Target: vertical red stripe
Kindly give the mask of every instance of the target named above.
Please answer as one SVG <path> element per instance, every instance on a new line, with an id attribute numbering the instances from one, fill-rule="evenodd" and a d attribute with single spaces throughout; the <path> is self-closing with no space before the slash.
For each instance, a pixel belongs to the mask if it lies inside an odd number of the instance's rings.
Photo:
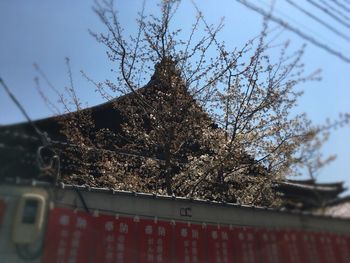
<path id="1" fill-rule="evenodd" d="M 135 254 L 137 250 L 135 246 L 135 224 L 131 218 L 123 218 L 125 217 L 118 218 L 108 215 L 100 215 L 94 219 L 94 228 L 96 232 L 96 241 L 95 239 L 96 247 L 96 262 L 100 262 L 111 263 L 113 262 L 126 263 L 132 262 Z"/>
<path id="2" fill-rule="evenodd" d="M 0 199 L 0 227 L 1 227 L 3 220 L 3 219 L 5 215 L 6 205 L 5 201 Z"/>
<path id="3" fill-rule="evenodd" d="M 233 262 L 242 263 L 254 263 L 261 262 L 256 252 L 258 251 L 258 246 L 256 232 L 253 228 L 245 228 L 235 228 L 231 231 L 232 239 L 232 246 L 231 248 L 233 252 Z"/>
<path id="4" fill-rule="evenodd" d="M 205 244 L 206 230 L 200 225 L 196 224 L 176 223 L 175 230 L 175 245 L 176 263 L 206 263 L 206 253 Z"/>
<path id="5" fill-rule="evenodd" d="M 233 262 L 232 246 L 232 237 L 230 234 L 230 230 L 228 227 L 208 226 L 207 232 L 208 248 L 207 246 L 208 256 L 208 262 L 215 263 L 224 263 Z"/>
<path id="6" fill-rule="evenodd" d="M 171 239 L 173 227 L 170 224 L 170 222 L 159 221 L 149 220 L 141 220 L 138 226 L 138 233 L 137 235 L 139 244 L 138 255 L 138 262 L 143 263 L 171 263 Z"/>
<path id="7" fill-rule="evenodd" d="M 95 251 L 94 244 L 94 233 L 92 217 L 88 214 L 83 212 L 75 212 L 71 209 L 57 208 L 50 212 L 45 240 L 45 245 L 44 249 L 43 262 L 51 263 L 55 262 L 59 263 L 72 262 L 77 262 L 79 263 L 88 262 L 94 255 L 90 253 Z"/>

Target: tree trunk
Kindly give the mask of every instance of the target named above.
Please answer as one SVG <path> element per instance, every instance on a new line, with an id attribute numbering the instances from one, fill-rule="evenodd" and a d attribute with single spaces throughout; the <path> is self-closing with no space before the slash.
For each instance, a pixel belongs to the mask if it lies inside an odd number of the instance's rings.
<path id="1" fill-rule="evenodd" d="M 171 169 L 170 164 L 171 166 L 170 157 L 170 149 L 169 145 L 166 145 L 165 150 L 165 180 L 167 193 L 169 196 L 173 194 L 172 188 L 171 175 Z"/>

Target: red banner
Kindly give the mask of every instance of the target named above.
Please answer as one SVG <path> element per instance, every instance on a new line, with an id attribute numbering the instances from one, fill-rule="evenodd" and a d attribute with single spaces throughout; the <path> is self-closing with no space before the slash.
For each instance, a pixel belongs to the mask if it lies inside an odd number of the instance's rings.
<path id="1" fill-rule="evenodd" d="M 206 234 L 206 230 L 200 225 L 196 224 L 176 223 L 175 230 L 176 263 L 200 263 L 205 262 L 206 255 L 205 254 L 205 242 L 204 242 Z"/>
<path id="2" fill-rule="evenodd" d="M 320 252 L 318 248 L 318 242 L 316 233 L 304 231 L 303 232 L 299 231 L 298 234 L 300 237 L 300 246 L 302 262 L 309 263 L 321 263 Z"/>
<path id="3" fill-rule="evenodd" d="M 258 249 L 258 242 L 256 232 L 253 228 L 235 228 L 231 231 L 233 246 L 232 244 L 233 258 L 233 262 L 242 263 L 252 263 L 261 262 L 256 252 Z"/>
<path id="4" fill-rule="evenodd" d="M 94 237 L 92 217 L 88 214 L 83 212 L 74 212 L 72 209 L 56 208 L 50 212 L 44 250 L 43 262 L 48 263 L 57 262 L 55 263 L 76 262 L 90 262 L 92 256 L 91 252 L 95 250 L 94 245 L 95 235 Z"/>
<path id="5" fill-rule="evenodd" d="M 151 263 L 155 262 L 160 263 L 168 263 L 172 262 L 171 253 L 172 244 L 171 239 L 173 235 L 173 228 L 170 224 L 170 222 L 157 221 L 157 222 L 150 220 L 142 220 L 138 225 L 138 231 L 139 249 L 138 247 L 139 261 L 137 262 L 144 263 Z"/>
<path id="6" fill-rule="evenodd" d="M 349 235 L 348 237 L 340 235 L 334 235 L 333 238 L 334 245 L 336 257 L 337 257 L 337 261 L 335 262 L 347 263 L 349 262 L 350 256 L 350 239 Z"/>
<path id="7" fill-rule="evenodd" d="M 135 245 L 135 234 L 136 228 L 134 223 L 131 218 L 117 218 L 113 216 L 107 215 L 100 215 L 94 218 L 94 228 L 96 232 L 96 248 L 95 246 L 96 254 L 96 262 L 107 262 L 105 263 L 118 262 L 123 263 L 134 262 L 134 258 L 137 253 L 136 252 L 137 249 Z"/>
<path id="8" fill-rule="evenodd" d="M 299 245 L 301 240 L 300 239 L 300 235 L 296 232 L 298 231 L 290 230 L 280 230 L 276 232 L 278 248 L 279 248 L 279 253 L 285 263 L 301 263 L 302 261 Z"/>
<path id="9" fill-rule="evenodd" d="M 208 226 L 207 233 L 208 247 L 207 249 L 209 262 L 214 263 L 224 263 L 233 262 L 232 247 L 233 247 L 232 243 L 232 239 L 230 234 L 230 230 L 228 227 Z"/>
<path id="10" fill-rule="evenodd" d="M 336 263 L 340 261 L 338 259 L 337 261 L 337 256 L 335 252 L 335 248 L 333 245 L 333 238 L 330 234 L 326 233 L 315 233 L 317 244 L 317 250 L 319 254 L 319 258 L 321 263 Z"/>
<path id="11" fill-rule="evenodd" d="M 2 224 L 2 222 L 5 215 L 6 205 L 5 201 L 0 199 L 0 227 Z"/>
<path id="12" fill-rule="evenodd" d="M 261 228 L 257 229 L 249 227 L 236 227 L 232 229 L 225 226 L 219 226 L 209 225 L 205 228 L 198 224 L 178 223 L 174 225 L 166 221 L 142 219 L 136 222 L 131 217 L 117 217 L 109 215 L 101 215 L 94 217 L 84 212 L 75 212 L 70 209 L 56 208 L 50 211 L 46 233 L 43 257 L 43 262 L 49 263 L 54 262 L 59 263 L 112 262 L 127 263 L 131 262 L 140 263 L 200 263 L 204 262 L 217 263 L 233 262 L 238 263 L 273 262 L 300 263 L 348 263 L 350 256 L 350 237 L 336 234 L 294 230 L 270 230 Z M 4 214 L 5 204 L 0 199 L 0 218 Z"/>
<path id="13" fill-rule="evenodd" d="M 277 240 L 278 240 L 277 232 L 265 229 L 260 229 L 256 232 L 258 247 L 258 249 L 256 254 L 258 254 L 259 258 L 263 258 L 266 262 L 272 263 L 276 263 L 283 262 L 283 258 L 279 248 Z"/>

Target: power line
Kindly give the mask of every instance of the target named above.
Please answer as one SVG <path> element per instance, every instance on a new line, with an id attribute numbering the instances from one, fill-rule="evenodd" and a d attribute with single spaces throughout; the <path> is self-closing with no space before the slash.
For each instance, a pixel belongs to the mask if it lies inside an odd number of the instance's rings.
<path id="1" fill-rule="evenodd" d="M 333 2 L 338 6 L 342 8 L 348 12 L 350 12 L 350 9 L 348 7 L 341 3 L 337 0 L 330 0 Z"/>
<path id="2" fill-rule="evenodd" d="M 24 108 L 17 99 L 12 93 L 6 84 L 0 76 L 0 83 L 1 85 L 4 89 L 7 94 L 21 112 L 28 122 L 32 127 L 39 137 L 42 140 L 44 145 L 48 145 L 48 141 L 46 137 L 43 132 L 42 133 L 39 129 L 31 119 Z"/>
<path id="3" fill-rule="evenodd" d="M 59 157 L 54 150 L 50 148 L 51 141 L 47 134 L 41 131 L 37 126 L 31 119 L 23 107 L 8 87 L 0 76 L 0 83 L 10 98 L 19 109 L 24 116 L 27 120 L 29 124 L 34 130 L 43 145 L 38 147 L 36 156 L 38 165 L 40 170 L 51 173 L 54 177 L 56 183 L 60 173 L 60 161 Z M 44 150 L 49 151 L 51 155 L 50 156 L 48 162 L 44 156 Z"/>
<path id="4" fill-rule="evenodd" d="M 326 8 L 325 7 L 320 5 L 312 0 L 305 0 L 317 8 L 321 10 L 328 15 L 338 22 L 344 26 L 348 28 L 350 28 L 350 24 L 343 20 L 338 17 L 331 12 Z"/>
<path id="5" fill-rule="evenodd" d="M 341 32 L 334 27 L 325 22 L 319 18 L 295 3 L 296 2 L 294 2 L 290 0 L 286 0 L 288 3 L 306 15 L 324 26 L 337 35 L 350 42 L 350 37 Z"/>
<path id="6" fill-rule="evenodd" d="M 277 17 L 278 17 L 301 31 L 304 32 L 315 39 L 319 42 L 324 44 L 330 47 L 334 50 L 341 52 L 350 58 L 350 56 L 348 56 L 348 50 L 344 49 L 344 46 L 339 45 L 339 40 L 336 38 L 331 38 L 323 36 L 320 31 L 316 31 L 312 28 L 310 26 L 311 24 L 303 19 L 301 19 L 297 16 L 290 16 L 288 12 L 288 14 L 278 9 L 277 9 L 273 11 L 273 14 Z M 272 5 L 264 2 L 268 0 L 258 0 L 263 4 L 268 8 Z M 342 32 L 344 34 L 348 37 L 350 37 L 344 30 L 340 30 L 338 26 L 338 31 Z M 324 20 L 323 19 L 324 23 L 328 23 L 331 26 L 330 21 Z M 270 9 L 265 9 L 266 11 Z M 272 15 L 272 12 L 267 12 L 271 13 Z"/>
<path id="7" fill-rule="evenodd" d="M 275 16 L 280 18 L 287 23 L 288 23 L 295 26 L 294 27 L 307 34 L 315 39 L 319 42 L 324 44 L 327 45 L 333 49 L 338 51 L 343 49 L 342 48 L 338 42 L 333 42 L 334 39 L 330 40 L 330 39 L 325 37 L 318 32 L 309 27 L 309 24 L 301 23 L 300 19 L 296 19 L 288 14 L 284 13 L 277 9 L 273 9 L 273 12 L 270 11 L 266 13 L 270 13 L 275 15 Z M 271 3 L 269 4 L 265 2 L 267 0 L 260 0 L 258 1 L 265 5 L 268 9 L 265 10 L 270 10 L 271 8 Z M 345 51 L 344 54 L 348 54 Z"/>
<path id="8" fill-rule="evenodd" d="M 296 34 L 300 37 L 320 48 L 335 56 L 339 58 L 345 62 L 350 63 L 350 58 L 346 56 L 342 53 L 330 47 L 298 29 L 290 25 L 286 22 L 281 19 L 276 17 L 255 5 L 246 1 L 247 0 L 236 0 L 237 2 L 254 11 L 265 17 L 270 20 L 282 26 L 292 32 Z"/>
<path id="9" fill-rule="evenodd" d="M 350 21 L 350 18 L 342 12 L 337 9 L 334 7 L 328 2 L 324 0 L 318 0 L 326 6 L 331 10 L 341 17 L 348 21 Z"/>

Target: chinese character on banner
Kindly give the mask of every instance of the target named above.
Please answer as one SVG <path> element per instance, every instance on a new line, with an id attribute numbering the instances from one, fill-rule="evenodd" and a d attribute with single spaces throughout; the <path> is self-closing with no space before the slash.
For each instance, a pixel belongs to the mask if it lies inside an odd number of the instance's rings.
<path id="1" fill-rule="evenodd" d="M 141 220 L 138 224 L 139 252 L 139 263 L 170 263 L 172 258 L 171 253 L 171 239 L 173 227 L 170 224 L 170 222 L 159 221 L 155 222 L 151 220 Z"/>
<path id="2" fill-rule="evenodd" d="M 232 241 L 230 233 L 230 229 L 227 227 L 221 227 L 219 228 L 216 226 L 209 225 L 207 230 L 208 250 L 208 254 L 209 262 L 216 263 L 224 263 L 233 262 L 232 253 Z"/>
<path id="3" fill-rule="evenodd" d="M 235 228 L 230 231 L 231 235 L 232 242 L 233 258 L 233 262 L 242 263 L 253 263 L 260 262 L 260 258 L 257 252 L 258 246 L 256 232 L 253 228 Z"/>
<path id="4" fill-rule="evenodd" d="M 193 224 L 189 225 L 185 223 L 177 223 L 175 227 L 176 257 L 176 263 L 199 263 L 203 262 L 206 257 L 205 253 L 206 251 L 204 246 L 205 246 L 204 240 L 206 235 L 206 229 L 203 229 L 201 225 Z"/>
<path id="5" fill-rule="evenodd" d="M 260 252 L 260 256 L 264 261 L 265 262 L 275 263 L 282 262 L 283 258 L 280 256 L 280 252 L 278 247 L 277 236 L 277 232 L 265 229 L 260 229 L 256 231 L 256 232 L 258 243 L 258 251 Z"/>
<path id="6" fill-rule="evenodd" d="M 283 262 L 290 263 L 298 263 L 303 262 L 301 258 L 301 248 L 299 247 L 300 243 L 301 242 L 299 233 L 293 230 L 279 230 L 275 232 L 277 237 L 277 241 L 279 252 L 280 255 L 283 260 Z"/>
<path id="7" fill-rule="evenodd" d="M 115 262 L 122 263 L 132 262 L 135 260 L 133 259 L 136 250 L 134 236 L 135 238 L 135 224 L 131 218 L 125 218 L 121 217 L 117 219 L 113 216 L 107 215 L 99 215 L 98 217 L 94 218 L 95 222 L 96 236 L 96 262 L 103 262 L 108 263 Z"/>
<path id="8" fill-rule="evenodd" d="M 51 263 L 55 262 L 59 263 L 72 262 L 80 263 L 87 262 L 93 257 L 88 253 L 93 253 L 94 247 L 94 239 L 95 241 L 93 226 L 93 218 L 87 212 L 75 212 L 71 209 L 60 208 L 56 208 L 50 211 L 44 246 L 43 259 L 43 263 Z"/>
<path id="9" fill-rule="evenodd" d="M 6 208 L 6 204 L 5 201 L 4 201 L 0 199 L 0 226 L 1 228 L 3 218 L 4 218 Z"/>

